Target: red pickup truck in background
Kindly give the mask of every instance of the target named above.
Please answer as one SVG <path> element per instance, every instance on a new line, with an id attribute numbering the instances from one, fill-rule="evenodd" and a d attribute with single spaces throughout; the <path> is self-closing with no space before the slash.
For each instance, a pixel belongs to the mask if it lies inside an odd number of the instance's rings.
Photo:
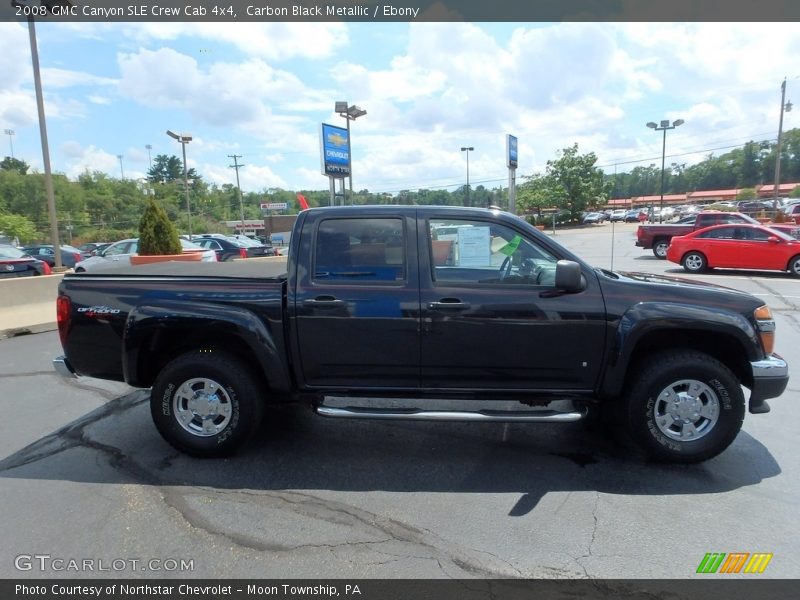
<path id="1" fill-rule="evenodd" d="M 715 211 L 704 211 L 697 214 L 692 222 L 686 223 L 639 225 L 637 232 L 636 246 L 646 249 L 652 249 L 654 255 L 660 259 L 666 259 L 667 249 L 673 237 L 685 235 L 699 229 L 711 226 L 732 223 L 747 223 L 758 224 L 759 222 L 747 215 L 735 212 Z M 793 224 L 769 224 L 768 226 L 782 231 L 796 238 L 800 238 L 800 226 Z"/>

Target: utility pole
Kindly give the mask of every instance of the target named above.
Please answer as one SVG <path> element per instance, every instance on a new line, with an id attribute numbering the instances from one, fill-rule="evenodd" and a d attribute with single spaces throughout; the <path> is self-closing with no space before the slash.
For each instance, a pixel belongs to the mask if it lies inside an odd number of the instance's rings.
<path id="1" fill-rule="evenodd" d="M 242 193 L 239 182 L 239 167 L 246 166 L 238 163 L 238 158 L 242 158 L 242 155 L 234 155 L 228 155 L 228 157 L 234 159 L 234 165 L 229 165 L 229 168 L 234 168 L 236 172 L 236 178 L 239 201 L 240 206 L 241 228 L 241 234 L 244 235 L 245 229 L 245 223 L 244 214 Z"/>
<path id="2" fill-rule="evenodd" d="M 781 85 L 781 105 L 778 136 L 777 140 L 773 198 L 773 210 L 777 211 L 778 203 L 780 180 L 780 169 L 782 145 L 782 138 L 783 118 L 784 112 L 791 111 L 792 106 L 791 102 L 785 103 L 786 81 L 785 77 Z"/>

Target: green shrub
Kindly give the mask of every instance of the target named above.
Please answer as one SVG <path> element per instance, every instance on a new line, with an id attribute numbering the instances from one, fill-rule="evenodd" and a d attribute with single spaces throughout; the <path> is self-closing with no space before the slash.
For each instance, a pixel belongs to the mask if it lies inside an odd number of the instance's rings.
<path id="1" fill-rule="evenodd" d="M 138 252 L 142 255 L 160 255 L 181 254 L 182 250 L 177 230 L 162 207 L 157 204 L 154 199 L 150 198 L 139 225 L 139 237 Z"/>

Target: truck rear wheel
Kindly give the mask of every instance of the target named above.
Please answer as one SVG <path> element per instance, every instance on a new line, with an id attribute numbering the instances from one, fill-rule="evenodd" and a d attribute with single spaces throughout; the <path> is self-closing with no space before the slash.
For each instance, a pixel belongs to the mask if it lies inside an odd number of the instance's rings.
<path id="1" fill-rule="evenodd" d="M 696 351 L 675 351 L 658 354 L 642 364 L 626 395 L 627 418 L 629 431 L 636 442 L 654 459 L 666 462 L 683 463 L 701 462 L 719 454 L 731 444 L 741 429 L 745 408 L 744 397 L 738 380 L 727 367 L 711 356 Z"/>
<path id="2" fill-rule="evenodd" d="M 652 251 L 656 258 L 662 259 L 666 259 L 667 255 L 667 250 L 669 245 L 669 241 L 662 239 L 656 239 L 653 244 Z"/>
<path id="3" fill-rule="evenodd" d="M 153 420 L 158 430 L 167 442 L 180 451 L 199 457 L 217 457 L 231 454 L 250 436 L 260 423 L 262 412 L 263 387 L 251 370 L 230 354 L 209 349 L 187 353 L 176 358 L 165 366 L 156 378 L 151 391 L 150 407 Z"/>

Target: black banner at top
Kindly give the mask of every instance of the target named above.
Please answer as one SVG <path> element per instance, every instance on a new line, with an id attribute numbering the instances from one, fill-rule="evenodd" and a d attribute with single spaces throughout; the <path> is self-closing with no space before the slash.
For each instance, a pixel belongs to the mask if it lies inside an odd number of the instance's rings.
<path id="1" fill-rule="evenodd" d="M 573 21 L 606 22 L 759 22 L 800 21 L 800 2 L 795 0 L 639 0 L 292 0 L 0 0 L 0 21 L 35 19 L 50 22 L 332 22 L 520 22 L 524 21 L 543 22 Z"/>

